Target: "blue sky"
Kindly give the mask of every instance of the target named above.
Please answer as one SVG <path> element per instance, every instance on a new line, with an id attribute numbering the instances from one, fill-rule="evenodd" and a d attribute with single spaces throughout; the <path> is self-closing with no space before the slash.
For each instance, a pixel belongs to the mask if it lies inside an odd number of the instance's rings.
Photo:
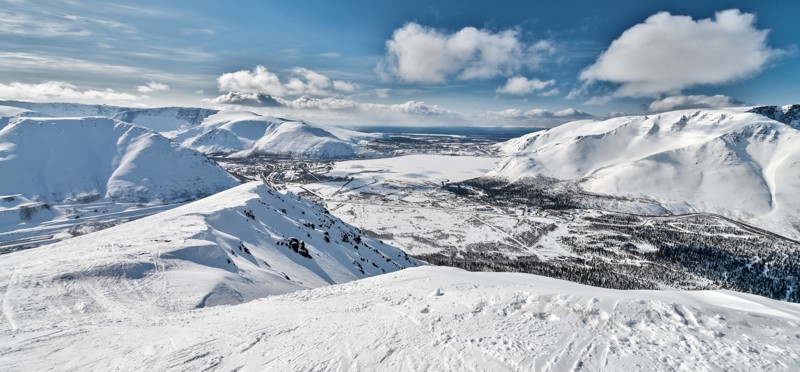
<path id="1" fill-rule="evenodd" d="M 152 106 L 165 105 L 220 106 L 231 100 L 216 97 L 233 92 L 247 95 L 270 94 L 281 104 L 263 110 L 337 124 L 460 123 L 495 125 L 550 125 L 562 118 L 580 118 L 584 112 L 597 116 L 654 111 L 683 107 L 800 102 L 800 61 L 796 51 L 800 33 L 795 20 L 800 11 L 799 1 L 414 1 L 392 2 L 366 1 L 167 1 L 104 2 L 82 1 L 54 1 L 43 4 L 17 0 L 5 0 L 0 11 L 0 99 L 67 101 Z"/>

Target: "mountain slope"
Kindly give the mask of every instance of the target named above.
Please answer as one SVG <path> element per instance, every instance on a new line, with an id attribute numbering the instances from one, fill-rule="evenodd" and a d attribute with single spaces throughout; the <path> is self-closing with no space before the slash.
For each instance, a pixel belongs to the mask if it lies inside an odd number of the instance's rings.
<path id="1" fill-rule="evenodd" d="M 131 109 L 117 113 L 112 118 L 142 126 L 160 132 L 168 132 L 184 130 L 201 124 L 205 118 L 218 112 L 217 110 L 204 109 L 200 108 L 167 107 L 161 108 L 137 109 Z"/>
<path id="2" fill-rule="evenodd" d="M 0 101 L 0 107 L 14 108 L 18 110 L 29 111 L 35 115 L 26 115 L 24 116 L 57 117 L 103 117 L 112 118 L 138 125 L 160 132 L 169 132 L 183 130 L 200 124 L 207 117 L 219 111 L 201 108 L 181 107 L 136 108 L 102 105 L 79 104 L 75 103 L 8 101 Z M 0 116 L 9 116 L 7 113 L 8 109 L 0 109 Z"/>
<path id="3" fill-rule="evenodd" d="M 25 117 L 29 117 L 46 116 L 26 109 L 10 106 L 0 106 L 0 131 L 9 123 L 14 120 L 18 118 Z"/>
<path id="4" fill-rule="evenodd" d="M 183 148 L 152 130 L 107 118 L 24 118 L 12 122 L 0 131 L 0 174 L 9 175 L 0 185 L 0 195 L 19 194 L 31 199 L 48 202 L 83 201 L 104 198 L 126 202 L 173 202 L 195 199 L 233 186 L 238 183 L 215 163 L 194 150 Z"/>
<path id="5" fill-rule="evenodd" d="M 350 281 L 421 264 L 401 251 L 363 235 L 358 230 L 331 216 L 321 207 L 299 199 L 294 194 L 283 194 L 259 182 L 251 182 L 165 212 L 45 247 L 0 256 L 0 267 L 13 268 L 0 273 L 0 280 L 13 287 L 6 287 L 5 315 L 21 323 L 25 309 L 34 304 L 55 304 L 52 308 L 42 309 L 42 316 L 56 316 L 61 305 L 90 313 L 113 306 L 130 308 L 142 312 L 161 312 L 244 302 L 266 296 Z M 292 237 L 300 241 L 296 251 L 291 245 Z M 15 285 L 22 283 L 36 283 L 37 288 Z"/>
<path id="6" fill-rule="evenodd" d="M 800 181 L 796 175 L 800 173 L 800 132 L 790 126 L 744 110 L 729 109 L 725 110 L 684 110 L 649 116 L 615 118 L 603 121 L 579 121 L 512 140 L 502 145 L 500 150 L 508 155 L 489 175 L 515 180 L 541 175 L 566 180 L 580 180 L 582 187 L 588 191 L 604 194 L 645 197 L 655 199 L 674 213 L 707 212 L 717 213 L 753 222 L 764 228 L 796 237 L 800 236 Z"/>
<path id="7" fill-rule="evenodd" d="M 794 104 L 795 105 L 777 106 L 763 106 L 755 107 L 748 111 L 754 113 L 759 114 L 791 126 L 796 129 L 800 129 L 800 105 Z"/>
<path id="8" fill-rule="evenodd" d="M 0 105 L 5 106 L 15 107 L 32 111 L 42 114 L 41 116 L 59 117 L 82 117 L 95 116 L 110 117 L 118 113 L 129 110 L 129 108 L 114 106 L 56 102 L 38 102 L 16 101 L 0 101 Z"/>
<path id="9" fill-rule="evenodd" d="M 208 154 L 224 154 L 236 157 L 244 157 L 252 155 L 274 154 L 316 158 L 346 158 L 372 154 L 358 143 L 363 140 L 374 137 L 374 135 L 334 127 L 320 126 L 304 122 L 263 116 L 248 112 L 224 111 L 206 118 L 202 125 L 187 130 L 174 136 L 173 139 L 186 146 Z"/>
<path id="10" fill-rule="evenodd" d="M 75 295 L 71 302 L 24 308 L 15 302 L 22 294 L 42 292 L 23 275 L 10 282 L 5 275 L 2 286 L 10 294 L 0 327 L 0 368 L 5 370 L 56 369 L 141 370 L 476 370 L 553 371 L 576 370 L 648 371 L 687 370 L 793 370 L 800 362 L 800 340 L 797 336 L 800 306 L 728 291 L 677 292 L 659 291 L 622 291 L 597 288 L 532 275 L 508 273 L 471 273 L 444 267 L 420 267 L 358 281 L 257 300 L 245 304 L 171 313 L 150 313 L 118 304 L 107 294 L 128 291 L 138 287 L 94 287 L 95 293 L 76 283 L 63 291 Z M 79 303 L 85 293 L 107 300 L 102 307 L 91 302 Z"/>

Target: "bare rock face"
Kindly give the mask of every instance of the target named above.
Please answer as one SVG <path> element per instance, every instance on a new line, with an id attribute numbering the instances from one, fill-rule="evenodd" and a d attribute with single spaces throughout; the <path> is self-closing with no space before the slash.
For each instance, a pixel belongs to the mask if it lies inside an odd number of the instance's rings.
<path id="1" fill-rule="evenodd" d="M 749 112 L 759 114 L 791 126 L 796 129 L 800 129 L 800 104 L 791 104 L 793 105 L 779 106 L 762 106 L 756 107 L 748 111 Z"/>

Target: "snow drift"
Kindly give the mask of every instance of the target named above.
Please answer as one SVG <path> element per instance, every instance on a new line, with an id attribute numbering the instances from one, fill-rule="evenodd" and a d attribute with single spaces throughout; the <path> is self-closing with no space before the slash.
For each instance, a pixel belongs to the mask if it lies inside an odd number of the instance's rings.
<path id="1" fill-rule="evenodd" d="M 173 202 L 189 200 L 212 194 L 236 185 L 236 181 L 215 163 L 194 150 L 183 148 L 152 130 L 115 120 L 104 118 L 23 118 L 13 121 L 0 131 L 0 173 L 5 177 L 0 186 L 0 195 L 19 194 L 31 199 L 46 202 L 72 201 L 77 202 L 106 198 L 124 202 Z"/>
<path id="2" fill-rule="evenodd" d="M 539 175 L 568 180 L 580 180 L 583 189 L 596 193 L 654 198 L 674 213 L 712 212 L 749 221 L 767 229 L 800 238 L 800 144 L 800 132 L 788 125 L 742 109 L 721 110 L 684 110 L 649 116 L 620 117 L 602 121 L 587 120 L 573 122 L 545 131 L 533 133 L 504 143 L 500 148 L 507 155 L 489 175 L 501 177 L 514 181 Z"/>

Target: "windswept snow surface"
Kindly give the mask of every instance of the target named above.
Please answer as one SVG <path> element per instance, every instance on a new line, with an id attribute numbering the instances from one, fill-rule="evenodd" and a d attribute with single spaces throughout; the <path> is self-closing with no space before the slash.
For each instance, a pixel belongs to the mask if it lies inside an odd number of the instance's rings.
<path id="1" fill-rule="evenodd" d="M 754 113 L 749 113 L 744 109 L 684 110 L 649 116 L 620 117 L 603 121 L 586 120 L 574 122 L 506 142 L 500 149 L 508 155 L 489 175 L 515 180 L 541 175 L 565 180 L 582 180 L 581 186 L 588 191 L 605 194 L 633 196 L 655 199 L 674 213 L 713 212 L 745 220 L 767 229 L 800 238 L 800 131 L 788 125 Z"/>
<path id="2" fill-rule="evenodd" d="M 267 154 L 326 159 L 374 155 L 359 143 L 380 135 L 363 133 L 345 129 L 311 124 L 306 122 L 263 116 L 254 113 L 241 111 L 222 111 L 217 114 L 206 118 L 202 125 L 190 129 L 173 136 L 173 139 L 186 146 L 208 154 L 222 154 L 238 157 Z"/>
<path id="3" fill-rule="evenodd" d="M 78 313 L 102 309 L 111 304 L 150 313 L 243 302 L 266 296 L 349 281 L 421 264 L 400 250 L 364 236 L 356 229 L 327 214 L 322 208 L 298 198 L 291 193 L 283 194 L 257 181 L 227 190 L 207 198 L 138 220 L 40 248 L 0 256 L 0 266 L 7 269 L 0 276 L 29 288 L 31 292 L 8 288 L 5 292 L 5 309 L 8 317 L 30 306 L 48 305 L 41 315 L 61 312 L 65 306 Z M 294 251 L 288 244 L 294 236 L 308 252 Z"/>
<path id="4" fill-rule="evenodd" d="M 95 117 L 91 118 L 23 118 L 13 121 L 0 131 L 0 174 L 4 175 L 0 187 L 0 195 L 22 195 L 30 199 L 43 202 L 88 201 L 104 198 L 123 202 L 162 203 L 191 200 L 235 186 L 238 182 L 215 163 L 196 151 L 184 148 L 151 130 L 112 119 Z"/>
<path id="5" fill-rule="evenodd" d="M 26 302 L 26 295 L 40 296 L 49 290 L 50 280 L 30 281 L 24 267 L 1 277 L 6 294 L 0 337 L 0 368 L 7 370 L 217 370 L 221 371 L 392 370 L 466 370 L 560 371 L 569 370 L 655 371 L 666 370 L 711 371 L 794 370 L 800 363 L 800 305 L 727 291 L 684 292 L 624 291 L 596 288 L 528 274 L 500 273 L 472 273 L 445 267 L 419 267 L 348 283 L 261 299 L 243 304 L 186 311 L 153 311 L 153 299 L 136 297 L 142 287 L 89 280 L 96 272 L 61 279 L 61 302 Z"/>

